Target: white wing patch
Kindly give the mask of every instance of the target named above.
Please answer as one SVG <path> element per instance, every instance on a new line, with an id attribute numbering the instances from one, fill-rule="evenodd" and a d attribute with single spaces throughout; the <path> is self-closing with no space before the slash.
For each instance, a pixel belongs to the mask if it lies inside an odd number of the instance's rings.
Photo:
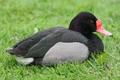
<path id="1" fill-rule="evenodd" d="M 34 60 L 34 58 L 28 58 L 20 57 L 16 57 L 16 61 L 21 64 L 23 65 L 27 65 L 33 62 Z"/>

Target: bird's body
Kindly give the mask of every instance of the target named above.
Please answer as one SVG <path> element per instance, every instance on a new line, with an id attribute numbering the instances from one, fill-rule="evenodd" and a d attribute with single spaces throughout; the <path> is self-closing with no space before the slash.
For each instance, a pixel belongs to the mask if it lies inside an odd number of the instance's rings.
<path id="1" fill-rule="evenodd" d="M 16 58 L 19 60 L 16 60 L 22 64 L 30 64 L 45 65 L 47 66 L 61 63 L 78 61 L 81 62 L 87 59 L 90 54 L 90 53 L 94 52 L 99 53 L 104 51 L 104 46 L 101 39 L 96 35 L 93 33 L 91 33 L 96 31 L 96 26 L 97 18 L 93 15 L 90 13 L 83 12 L 78 15 L 71 21 L 69 29 L 68 29 L 61 27 L 52 28 L 44 31 L 41 31 L 28 38 L 23 40 L 12 47 L 12 49 L 9 49 L 8 52 L 12 54 L 17 56 L 18 57 L 23 57 L 21 58 Z M 29 61 L 26 61 L 27 60 Z"/>

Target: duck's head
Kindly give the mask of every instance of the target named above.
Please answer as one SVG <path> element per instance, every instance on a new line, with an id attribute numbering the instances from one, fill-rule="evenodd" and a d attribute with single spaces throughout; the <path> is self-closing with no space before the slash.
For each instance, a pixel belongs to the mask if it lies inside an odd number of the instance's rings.
<path id="1" fill-rule="evenodd" d="M 104 29 L 104 27 L 102 25 L 102 21 L 101 20 L 96 18 L 92 13 L 86 12 L 82 12 L 80 13 L 72 19 L 71 23 L 70 24 L 69 29 L 75 31 L 79 32 L 86 36 L 88 36 L 88 35 L 93 33 L 94 32 L 98 32 L 106 36 L 109 36 L 113 34 Z"/>

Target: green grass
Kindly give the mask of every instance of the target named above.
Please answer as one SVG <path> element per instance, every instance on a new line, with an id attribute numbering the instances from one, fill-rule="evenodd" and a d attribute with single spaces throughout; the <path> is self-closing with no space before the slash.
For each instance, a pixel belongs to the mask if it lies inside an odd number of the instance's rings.
<path id="1" fill-rule="evenodd" d="M 0 80 L 119 80 L 120 78 L 120 8 L 120 0 L 0 0 Z M 11 56 L 7 53 L 4 51 L 10 46 L 11 46 L 22 39 L 32 34 L 33 34 L 35 28 L 40 28 L 38 29 L 43 30 L 49 28 L 49 27 L 62 26 L 68 27 L 69 23 L 74 16 L 81 11 L 89 11 L 93 13 L 99 18 L 102 20 L 105 27 L 107 29 L 113 33 L 113 37 L 106 37 L 100 36 L 102 39 L 105 45 L 105 53 L 85 62 L 82 64 L 77 63 L 71 64 L 67 64 L 59 65 L 53 68 L 53 67 L 28 66 L 23 66 L 19 64 L 15 61 L 15 58 Z"/>

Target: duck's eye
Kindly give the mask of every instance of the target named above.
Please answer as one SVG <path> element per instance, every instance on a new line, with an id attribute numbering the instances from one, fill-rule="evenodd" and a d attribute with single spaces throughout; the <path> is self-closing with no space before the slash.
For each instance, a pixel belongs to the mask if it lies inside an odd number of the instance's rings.
<path id="1" fill-rule="evenodd" d="M 90 20 L 90 23 L 94 23 L 94 21 L 92 20 Z"/>

